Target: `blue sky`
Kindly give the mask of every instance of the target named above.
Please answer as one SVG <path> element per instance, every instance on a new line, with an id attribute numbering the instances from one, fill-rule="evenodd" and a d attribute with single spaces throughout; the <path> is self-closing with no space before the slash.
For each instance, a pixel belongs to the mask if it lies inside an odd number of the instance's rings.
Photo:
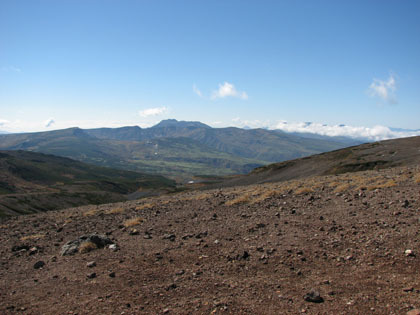
<path id="1" fill-rule="evenodd" d="M 129 125 L 149 126 L 163 119 L 198 120 L 214 126 L 287 127 L 292 131 L 304 122 L 314 122 L 316 126 L 344 124 L 362 130 L 373 130 L 379 126 L 420 129 L 420 1 L 291 1 L 234 1 L 230 0 L 186 1 L 44 0 L 1 0 L 0 5 L 0 130 L 13 131 L 49 130 L 77 126 L 85 128 L 105 126 L 110 127 Z"/>

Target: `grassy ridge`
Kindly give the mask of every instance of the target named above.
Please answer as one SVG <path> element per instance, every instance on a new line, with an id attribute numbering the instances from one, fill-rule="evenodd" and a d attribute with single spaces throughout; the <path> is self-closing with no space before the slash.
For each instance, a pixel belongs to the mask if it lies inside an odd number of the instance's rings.
<path id="1" fill-rule="evenodd" d="M 139 190 L 153 193 L 163 190 L 169 191 L 175 189 L 175 182 L 164 177 L 134 172 L 100 167 L 83 163 L 66 158 L 26 151 L 0 151 L 0 214 L 23 213 L 62 208 L 91 203 L 96 204 L 126 200 L 126 195 Z"/>

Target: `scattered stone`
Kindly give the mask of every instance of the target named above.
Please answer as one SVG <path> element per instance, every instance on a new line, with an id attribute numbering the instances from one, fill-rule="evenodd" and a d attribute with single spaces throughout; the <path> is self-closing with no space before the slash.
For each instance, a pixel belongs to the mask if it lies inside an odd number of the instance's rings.
<path id="1" fill-rule="evenodd" d="M 33 267 L 35 268 L 33 269 L 39 269 L 45 266 L 45 262 L 43 261 L 39 261 L 35 263 Z"/>
<path id="2" fill-rule="evenodd" d="M 136 229 L 134 229 L 130 231 L 129 234 L 130 235 L 139 235 L 140 234 L 138 230 Z"/>
<path id="3" fill-rule="evenodd" d="M 408 249 L 406 250 L 405 251 L 405 255 L 408 257 L 414 257 L 415 255 L 413 251 L 414 250 Z"/>
<path id="4" fill-rule="evenodd" d="M 304 300 L 308 302 L 319 303 L 325 302 L 323 301 L 325 300 L 321 297 L 319 292 L 313 289 L 311 291 L 304 295 Z"/>
<path id="5" fill-rule="evenodd" d="M 183 270 L 178 270 L 180 271 L 176 272 L 176 275 L 179 276 L 184 274 L 186 272 Z"/>
<path id="6" fill-rule="evenodd" d="M 96 272 L 95 274 L 94 272 L 87 275 L 88 280 L 89 279 L 91 279 L 96 278 L 97 274 L 96 276 Z"/>
<path id="7" fill-rule="evenodd" d="M 242 255 L 238 254 L 236 258 L 238 259 L 236 260 L 245 260 L 249 259 L 250 255 L 247 251 L 244 251 Z"/>
<path id="8" fill-rule="evenodd" d="M 114 251 L 118 251 L 118 248 L 116 244 L 110 244 L 108 248 L 113 251 L 116 252 Z"/>
<path id="9" fill-rule="evenodd" d="M 177 287 L 178 286 L 174 283 L 170 284 L 166 289 L 166 291 L 173 290 L 171 289 L 176 289 Z"/>
<path id="10" fill-rule="evenodd" d="M 105 236 L 94 234 L 87 234 L 89 235 L 84 235 L 75 240 L 67 242 L 62 248 L 61 251 L 61 255 L 63 256 L 68 255 L 72 255 L 76 254 L 79 250 L 80 245 L 83 243 L 90 242 L 96 245 L 97 248 L 103 248 L 107 245 L 110 244 L 114 244 L 110 239 Z"/>
<path id="11" fill-rule="evenodd" d="M 114 278 L 115 278 L 116 275 L 115 272 L 110 272 L 109 275 L 109 277 Z"/>
<path id="12" fill-rule="evenodd" d="M 205 237 L 209 234 L 207 233 L 209 232 L 206 231 L 198 233 L 195 237 L 198 239 L 200 239 Z"/>
<path id="13" fill-rule="evenodd" d="M 13 252 L 26 251 L 30 249 L 31 248 L 27 245 L 16 245 L 12 247 L 11 251 Z"/>
<path id="14" fill-rule="evenodd" d="M 420 309 L 414 309 L 412 311 L 411 309 L 408 313 L 407 311 L 407 315 L 420 315 Z"/>
<path id="15" fill-rule="evenodd" d="M 402 291 L 406 292 L 410 292 L 414 291 L 414 288 L 412 287 L 407 287 L 402 289 L 404 290 Z"/>
<path id="16" fill-rule="evenodd" d="M 90 261 L 92 262 L 89 262 L 85 265 L 89 268 L 91 268 L 96 266 L 96 262 L 94 261 Z"/>
<path id="17" fill-rule="evenodd" d="M 176 238 L 175 234 L 165 234 L 163 237 L 163 239 L 167 239 L 173 242 L 173 240 L 174 242 Z"/>
<path id="18" fill-rule="evenodd" d="M 38 253 L 38 248 L 37 247 L 33 247 L 29 249 L 29 255 L 33 255 L 37 253 Z"/>

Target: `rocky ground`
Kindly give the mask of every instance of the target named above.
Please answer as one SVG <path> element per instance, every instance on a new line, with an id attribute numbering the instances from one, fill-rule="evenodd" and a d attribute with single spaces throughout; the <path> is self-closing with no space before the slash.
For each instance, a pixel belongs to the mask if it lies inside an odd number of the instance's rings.
<path id="1" fill-rule="evenodd" d="M 412 167 L 311 178 L 303 180 L 193 192 L 100 206 L 91 206 L 10 218 L 0 223 L 0 314 L 9 314 L 298 314 L 404 314 L 420 307 L 420 235 L 420 168 Z M 94 243 L 82 242 L 76 254 L 61 256 L 63 245 L 87 234 L 105 235 L 116 245 L 103 244 L 105 248 L 95 249 Z"/>

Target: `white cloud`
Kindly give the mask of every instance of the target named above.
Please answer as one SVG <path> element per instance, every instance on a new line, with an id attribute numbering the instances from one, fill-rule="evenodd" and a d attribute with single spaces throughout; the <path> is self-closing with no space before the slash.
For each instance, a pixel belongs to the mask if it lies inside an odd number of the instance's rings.
<path id="1" fill-rule="evenodd" d="M 416 130 L 396 131 L 384 126 L 379 125 L 372 127 L 349 126 L 345 125 L 328 125 L 316 123 L 301 122 L 295 123 L 290 123 L 282 121 L 274 125 L 274 129 L 278 129 L 287 132 L 309 133 L 327 136 L 341 136 L 372 141 L 376 141 L 395 138 L 400 138 L 420 135 L 420 131 Z"/>
<path id="2" fill-rule="evenodd" d="M 44 122 L 44 126 L 47 128 L 51 127 L 54 123 L 55 125 L 55 120 L 52 118 L 50 118 Z"/>
<path id="3" fill-rule="evenodd" d="M 194 93 L 198 95 L 199 97 L 203 97 L 202 94 L 202 93 L 197 87 L 194 83 L 193 85 L 193 89 Z"/>
<path id="4" fill-rule="evenodd" d="M 333 137 L 338 136 L 346 137 L 366 141 L 377 141 L 396 138 L 401 138 L 415 136 L 420 136 L 420 130 L 404 130 L 394 129 L 384 126 L 379 125 L 371 127 L 341 125 L 331 125 L 308 122 L 298 122 L 276 121 L 244 120 L 238 117 L 231 119 L 233 126 L 241 128 L 260 128 L 274 130 L 281 130 L 288 133 L 307 133 Z"/>
<path id="5" fill-rule="evenodd" d="M 368 92 L 370 96 L 374 97 L 378 97 L 384 101 L 391 104 L 396 104 L 397 102 L 395 95 L 396 87 L 396 81 L 395 76 L 391 74 L 387 81 L 385 81 L 378 79 L 374 79 L 369 88 Z"/>
<path id="6" fill-rule="evenodd" d="M 215 99 L 229 97 L 234 97 L 239 98 L 244 100 L 248 99 L 248 96 L 246 92 L 241 91 L 237 91 L 234 85 L 230 83 L 226 82 L 222 83 L 224 84 L 219 84 L 219 89 L 215 91 L 213 91 L 211 98 L 211 99 Z"/>
<path id="7" fill-rule="evenodd" d="M 0 119 L 0 125 L 1 127 L 6 125 L 10 122 L 8 120 Z"/>
<path id="8" fill-rule="evenodd" d="M 161 115 L 168 112 L 168 108 L 164 107 L 159 107 L 155 108 L 151 108 L 140 111 L 139 110 L 139 114 L 141 117 L 145 117 L 156 116 Z"/>

